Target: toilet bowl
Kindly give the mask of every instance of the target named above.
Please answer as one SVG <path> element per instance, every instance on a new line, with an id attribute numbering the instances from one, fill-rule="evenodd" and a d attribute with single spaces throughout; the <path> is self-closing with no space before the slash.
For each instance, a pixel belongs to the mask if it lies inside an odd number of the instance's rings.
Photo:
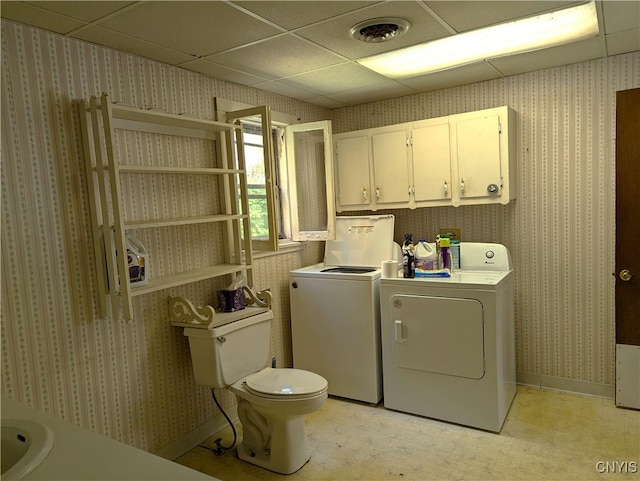
<path id="1" fill-rule="evenodd" d="M 243 428 L 243 439 L 237 450 L 238 457 L 245 461 L 282 474 L 290 474 L 301 468 L 310 458 L 310 450 L 307 443 L 303 416 L 321 409 L 327 397 L 328 382 L 319 375 L 302 370 L 266 368 L 233 384 L 229 388 L 238 398 L 238 415 Z"/>
<path id="2" fill-rule="evenodd" d="M 246 317 L 226 323 L 224 315 L 220 316 L 219 324 L 184 328 L 184 335 L 188 337 L 195 380 L 200 384 L 213 388 L 226 388 L 235 394 L 238 402 L 238 414 L 243 430 L 243 438 L 237 449 L 238 457 L 247 462 L 281 474 L 290 474 L 301 468 L 310 458 L 303 415 L 319 410 L 327 399 L 328 382 L 323 377 L 311 372 L 295 369 L 266 367 L 269 363 L 270 322 L 273 316 L 269 309 L 251 310 L 247 308 Z"/>

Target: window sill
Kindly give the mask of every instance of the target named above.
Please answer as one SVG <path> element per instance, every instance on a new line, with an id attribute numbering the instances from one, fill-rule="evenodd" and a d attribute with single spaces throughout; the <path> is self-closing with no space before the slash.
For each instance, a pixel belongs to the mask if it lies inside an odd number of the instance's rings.
<path id="1" fill-rule="evenodd" d="M 284 239 L 279 241 L 279 251 L 254 251 L 253 256 L 254 259 L 258 259 L 262 258 L 281 254 L 285 254 L 298 251 L 304 249 L 305 243 L 293 241 L 289 239 Z"/>

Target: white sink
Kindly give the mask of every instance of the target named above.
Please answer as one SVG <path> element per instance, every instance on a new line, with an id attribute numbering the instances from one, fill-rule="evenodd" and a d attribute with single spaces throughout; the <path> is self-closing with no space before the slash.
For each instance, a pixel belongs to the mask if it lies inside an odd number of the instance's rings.
<path id="1" fill-rule="evenodd" d="M 47 456 L 53 446 L 53 433 L 49 427 L 38 422 L 24 419 L 2 419 L 1 430 L 1 476 L 3 480 L 19 480 L 35 469 Z"/>

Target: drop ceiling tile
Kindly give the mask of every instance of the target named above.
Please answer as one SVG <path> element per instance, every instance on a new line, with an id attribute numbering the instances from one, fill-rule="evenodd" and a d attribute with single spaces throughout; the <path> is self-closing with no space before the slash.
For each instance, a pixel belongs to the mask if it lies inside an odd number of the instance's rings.
<path id="1" fill-rule="evenodd" d="M 317 94 L 325 95 L 335 91 L 346 90 L 376 85 L 386 81 L 385 77 L 361 66 L 355 63 L 343 63 L 341 64 L 320 69 L 281 79 L 280 82 L 284 84 L 309 90 Z"/>
<path id="2" fill-rule="evenodd" d="M 446 88 L 499 78 L 502 76 L 496 70 L 485 62 L 480 62 L 475 64 L 463 66 L 443 71 L 403 80 L 398 82 L 417 91 L 422 92 Z"/>
<path id="3" fill-rule="evenodd" d="M 350 106 L 348 103 L 341 102 L 337 100 L 322 96 L 313 97 L 305 100 L 308 102 L 326 108 L 333 109 Z"/>
<path id="4" fill-rule="evenodd" d="M 193 57 L 180 52 L 149 43 L 145 41 L 95 26 L 90 26 L 72 34 L 72 37 L 82 40 L 138 55 L 142 57 L 153 59 L 172 65 L 180 64 L 194 59 Z"/>
<path id="5" fill-rule="evenodd" d="M 276 0 L 272 1 L 233 1 L 240 7 L 246 9 L 270 21 L 287 29 L 294 29 L 317 22 L 355 10 L 361 9 L 367 6 L 379 2 L 371 1 L 283 1 Z"/>
<path id="6" fill-rule="evenodd" d="M 506 76 L 565 65 L 600 58 L 606 56 L 606 46 L 604 36 L 600 36 L 589 39 L 572 43 L 531 52 L 494 59 L 490 60 L 490 63 Z"/>
<path id="7" fill-rule="evenodd" d="M 254 85 L 254 87 L 271 92 L 282 95 L 294 98 L 301 99 L 307 99 L 311 97 L 315 97 L 317 95 L 307 90 L 301 89 L 288 85 L 286 85 L 278 81 L 268 81 Z"/>
<path id="8" fill-rule="evenodd" d="M 610 34 L 605 36 L 607 51 L 607 55 L 615 55 L 640 50 L 640 28 Z"/>
<path id="9" fill-rule="evenodd" d="M 241 71 L 230 69 L 226 67 L 209 62 L 203 59 L 196 59 L 180 64 L 179 67 L 198 72 L 217 79 L 225 80 L 245 85 L 252 85 L 265 82 L 264 78 L 258 77 Z"/>
<path id="10" fill-rule="evenodd" d="M 287 34 L 226 52 L 209 56 L 206 59 L 214 63 L 270 79 L 274 79 L 299 74 L 306 71 L 325 67 L 344 62 L 342 58 L 329 52 L 314 44 L 291 34 Z"/>
<path id="11" fill-rule="evenodd" d="M 216 1 L 152 1 L 142 3 L 138 6 L 127 11 L 125 15 L 112 17 L 99 23 L 103 27 L 159 45 L 172 48 L 181 52 L 201 57 L 278 34 L 281 30 L 268 25 L 222 2 Z"/>
<path id="12" fill-rule="evenodd" d="M 28 3 L 50 11 L 87 22 L 92 22 L 102 17 L 113 13 L 135 3 L 126 1 L 34 1 Z M 6 3 L 4 1 L 3 8 Z"/>
<path id="13" fill-rule="evenodd" d="M 451 34 L 425 10 L 415 2 L 394 1 L 381 4 L 362 10 L 325 22 L 300 29 L 296 31 L 297 34 L 351 59 L 361 58 L 448 36 Z M 409 21 L 411 25 L 404 35 L 386 42 L 368 43 L 352 38 L 349 33 L 350 29 L 358 23 L 368 20 L 383 17 L 397 17 Z"/>
<path id="14" fill-rule="evenodd" d="M 393 81 L 389 80 L 373 86 L 370 86 L 328 94 L 327 97 L 343 102 L 349 105 L 354 105 L 374 101 L 384 100 L 419 93 L 414 89 Z"/>
<path id="15" fill-rule="evenodd" d="M 549 1 L 545 0 L 539 1 L 475 1 L 429 1 L 425 2 L 438 16 L 459 33 L 499 23 L 507 22 L 515 19 L 533 16 L 542 12 L 557 10 L 581 3 L 574 1 Z"/>
<path id="16" fill-rule="evenodd" d="M 1 17 L 21 23 L 61 34 L 66 34 L 84 25 L 84 22 L 62 15 L 43 10 L 37 7 L 21 2 L 10 2 L 4 1 L 1 5 Z"/>
<path id="17" fill-rule="evenodd" d="M 636 0 L 630 1 L 622 1 L 608 0 L 602 2 L 602 6 L 604 26 L 604 30 L 607 34 L 626 30 L 637 29 L 640 25 L 640 2 Z"/>

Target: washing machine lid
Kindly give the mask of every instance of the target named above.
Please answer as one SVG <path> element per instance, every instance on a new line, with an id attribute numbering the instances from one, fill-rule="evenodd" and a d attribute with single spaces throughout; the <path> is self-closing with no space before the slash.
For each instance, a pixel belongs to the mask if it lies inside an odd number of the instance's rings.
<path id="1" fill-rule="evenodd" d="M 292 368 L 280 369 L 266 368 L 259 372 L 249 376 L 245 379 L 246 387 L 255 392 L 269 395 L 286 396 L 297 396 L 314 394 L 322 391 L 326 389 L 328 385 L 326 379 L 312 372 Z"/>
<path id="2" fill-rule="evenodd" d="M 336 217 L 335 227 L 336 231 L 336 239 L 326 241 L 324 262 L 325 266 L 342 267 L 372 267 L 379 269 L 383 261 L 394 259 L 394 245 L 393 241 L 394 227 L 394 215 L 373 215 L 371 216 L 350 216 Z"/>
<path id="3" fill-rule="evenodd" d="M 328 266 L 323 263 L 308 266 L 290 271 L 290 278 L 293 280 L 301 278 L 339 279 L 340 280 L 351 280 L 367 282 L 372 282 L 381 278 L 381 269 L 366 268 L 358 267 L 340 267 Z"/>

